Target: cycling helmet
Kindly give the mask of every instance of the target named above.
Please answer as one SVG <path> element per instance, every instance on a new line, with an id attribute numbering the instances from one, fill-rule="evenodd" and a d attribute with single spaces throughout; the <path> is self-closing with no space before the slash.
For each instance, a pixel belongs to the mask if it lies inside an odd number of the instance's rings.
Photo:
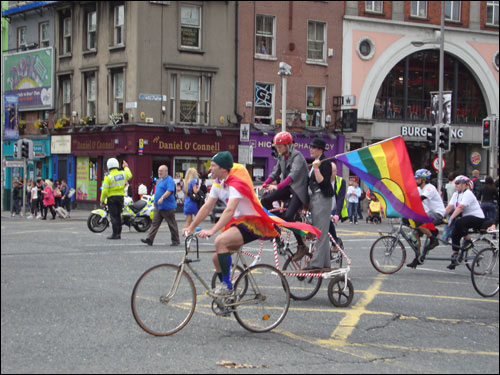
<path id="1" fill-rule="evenodd" d="M 463 175 L 460 175 L 456 177 L 454 181 L 455 184 L 462 183 L 467 184 L 470 189 L 474 188 L 473 187 L 473 183 L 468 177 Z"/>
<path id="2" fill-rule="evenodd" d="M 431 173 L 429 170 L 425 169 L 420 169 L 415 172 L 414 178 L 430 179 L 431 175 Z"/>
<path id="3" fill-rule="evenodd" d="M 283 131 L 276 134 L 273 140 L 273 144 L 278 145 L 280 145 L 293 144 L 293 140 L 292 136 L 289 132 Z"/>
<path id="4" fill-rule="evenodd" d="M 109 158 L 107 162 L 107 169 L 110 170 L 114 168 L 119 168 L 119 163 L 117 159 L 115 158 Z"/>

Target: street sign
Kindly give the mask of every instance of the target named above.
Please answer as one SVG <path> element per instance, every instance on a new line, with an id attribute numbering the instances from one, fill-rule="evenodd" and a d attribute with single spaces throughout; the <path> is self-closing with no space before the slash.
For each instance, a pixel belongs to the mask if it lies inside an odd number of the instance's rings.
<path id="1" fill-rule="evenodd" d="M 437 158 L 434 158 L 432 164 L 433 168 L 437 171 L 439 170 L 439 157 L 435 157 Z M 444 170 L 446 163 L 444 159 L 442 159 L 442 163 L 441 170 Z"/>
<path id="2" fill-rule="evenodd" d="M 22 160 L 9 160 L 5 161 L 5 167 L 8 168 L 23 168 L 24 166 L 24 161 Z"/>

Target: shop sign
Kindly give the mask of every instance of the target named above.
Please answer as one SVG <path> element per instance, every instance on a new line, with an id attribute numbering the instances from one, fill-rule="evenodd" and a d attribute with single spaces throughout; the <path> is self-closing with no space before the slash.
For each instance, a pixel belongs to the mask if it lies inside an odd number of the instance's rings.
<path id="1" fill-rule="evenodd" d="M 234 139 L 230 138 L 223 140 L 219 137 L 211 139 L 209 138 L 205 140 L 199 140 L 190 138 L 182 139 L 161 139 L 159 135 L 152 139 L 152 151 L 160 151 L 169 152 L 173 151 L 178 152 L 193 153 L 205 153 L 213 155 L 221 151 L 231 151 L 235 150 L 235 145 L 228 143 Z"/>
<path id="2" fill-rule="evenodd" d="M 472 165 L 477 166 L 481 163 L 482 158 L 480 153 L 478 152 L 472 152 L 470 157 L 470 161 Z"/>
<path id="3" fill-rule="evenodd" d="M 106 140 L 108 141 L 100 140 L 96 140 L 86 139 L 88 140 L 73 139 L 73 151 L 94 151 L 99 150 L 103 151 L 110 150 L 115 150 L 115 144 L 114 140 Z"/>
<path id="4" fill-rule="evenodd" d="M 51 137 L 51 154 L 71 154 L 71 135 L 65 135 L 55 136 L 55 135 Z"/>
<path id="5" fill-rule="evenodd" d="M 402 126 L 401 129 L 401 134 L 404 138 L 405 136 L 412 137 L 426 137 L 427 135 L 427 127 L 407 126 Z M 456 139 L 462 139 L 464 135 L 464 129 L 451 126 L 450 129 L 450 137 Z"/>

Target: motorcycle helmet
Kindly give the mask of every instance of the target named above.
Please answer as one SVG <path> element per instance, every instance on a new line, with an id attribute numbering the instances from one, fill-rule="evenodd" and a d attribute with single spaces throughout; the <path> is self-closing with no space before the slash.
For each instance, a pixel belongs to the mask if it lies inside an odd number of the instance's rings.
<path id="1" fill-rule="evenodd" d="M 116 168 L 118 169 L 119 167 L 119 163 L 117 159 L 115 158 L 109 158 L 107 162 L 107 169 L 110 170 Z"/>
<path id="2" fill-rule="evenodd" d="M 431 175 L 431 173 L 429 170 L 425 169 L 420 169 L 415 172 L 414 178 L 430 179 Z"/>
<path id="3" fill-rule="evenodd" d="M 293 144 L 293 140 L 292 136 L 289 132 L 283 131 L 276 134 L 273 140 L 273 144 L 276 145 L 289 145 Z"/>
<path id="4" fill-rule="evenodd" d="M 138 188 L 138 194 L 141 195 L 147 195 L 147 188 L 144 184 L 140 184 Z"/>

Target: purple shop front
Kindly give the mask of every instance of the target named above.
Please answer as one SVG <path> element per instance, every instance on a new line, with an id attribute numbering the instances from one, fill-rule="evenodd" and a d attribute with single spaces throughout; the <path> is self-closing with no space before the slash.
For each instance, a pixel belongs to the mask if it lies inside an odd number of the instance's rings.
<path id="1" fill-rule="evenodd" d="M 253 151 L 253 179 L 256 181 L 264 181 L 271 172 L 277 162 L 272 155 L 272 145 L 274 134 L 268 135 L 262 135 L 262 133 L 257 131 L 252 131 L 250 135 L 250 143 L 242 142 L 242 144 L 248 144 L 252 145 Z M 337 134 L 333 140 L 327 134 L 319 135 L 326 143 L 325 156 L 329 158 L 345 151 L 345 135 Z M 294 147 L 303 154 L 308 162 L 312 161 L 310 154 L 309 145 L 315 136 L 311 135 L 310 137 L 300 134 L 294 134 Z M 342 165 L 337 161 L 338 172 L 341 177 L 342 172 Z"/>

